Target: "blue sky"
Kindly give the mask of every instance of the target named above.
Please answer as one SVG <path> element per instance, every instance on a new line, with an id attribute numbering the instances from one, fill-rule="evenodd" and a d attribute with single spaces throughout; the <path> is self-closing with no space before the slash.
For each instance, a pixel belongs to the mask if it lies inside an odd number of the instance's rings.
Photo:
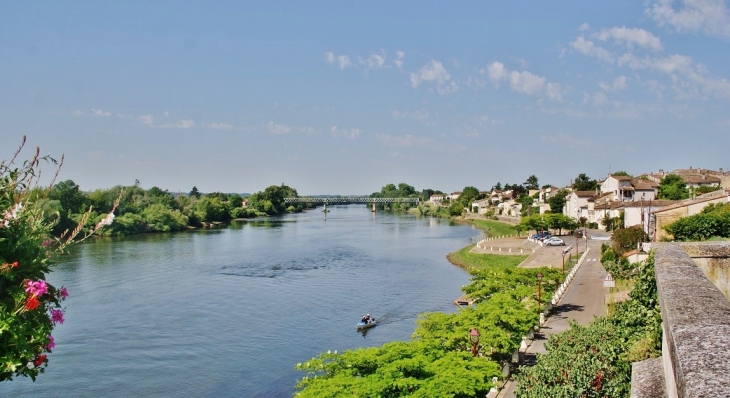
<path id="1" fill-rule="evenodd" d="M 461 1 L 281 2 L 20 2 L 0 7 L 0 137 L 4 143 L 0 157 L 8 158 L 25 133 L 31 146 L 65 160 L 60 179 L 72 179 L 85 190 L 132 184 L 186 192 L 196 185 L 201 191 L 253 192 L 284 182 L 304 194 L 368 194 L 388 183 L 406 182 L 420 189 L 459 190 L 468 184 L 484 190 L 497 183 L 521 183 L 534 173 L 542 184 L 566 185 L 581 172 L 600 179 L 610 171 L 624 170 L 632 174 L 689 167 L 730 168 L 730 2 L 713 0 L 594 1 L 465 2 Z"/>

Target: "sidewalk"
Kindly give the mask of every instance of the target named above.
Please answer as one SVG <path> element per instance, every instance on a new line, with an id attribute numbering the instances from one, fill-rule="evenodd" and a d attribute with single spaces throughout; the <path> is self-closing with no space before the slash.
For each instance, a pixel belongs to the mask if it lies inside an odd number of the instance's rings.
<path id="1" fill-rule="evenodd" d="M 569 329 L 569 321 L 573 320 L 580 324 L 585 325 L 591 322 L 595 317 L 604 315 L 604 297 L 603 278 L 606 272 L 599 260 L 601 242 L 592 241 L 588 240 L 590 250 L 584 263 L 575 275 L 575 277 L 558 305 L 554 307 L 544 326 L 535 335 L 535 339 L 531 342 L 525 353 L 520 354 L 520 366 L 529 366 L 535 364 L 537 354 L 547 353 L 544 346 L 549 335 L 560 333 Z M 496 397 L 515 398 L 516 381 L 509 379 Z"/>

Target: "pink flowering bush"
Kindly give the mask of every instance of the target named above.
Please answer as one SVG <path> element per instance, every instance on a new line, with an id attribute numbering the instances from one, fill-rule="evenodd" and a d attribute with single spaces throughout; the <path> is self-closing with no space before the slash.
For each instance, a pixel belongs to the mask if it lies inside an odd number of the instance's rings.
<path id="1" fill-rule="evenodd" d="M 16 159 L 23 148 L 22 144 L 11 160 L 0 162 L 0 381 L 11 380 L 16 376 L 27 376 L 35 380 L 38 374 L 43 373 L 49 361 L 48 355 L 56 344 L 52 335 L 53 327 L 64 323 L 64 318 L 62 302 L 69 296 L 65 287 L 57 288 L 46 281 L 45 277 L 50 271 L 54 258 L 71 244 L 87 237 L 97 229 L 79 239 L 80 229 L 67 231 L 59 238 L 52 237 L 53 217 L 43 213 L 43 204 L 49 188 L 38 187 L 41 162 L 56 163 L 52 158 L 39 156 L 39 149 L 30 160 L 23 162 L 22 166 L 16 165 Z"/>

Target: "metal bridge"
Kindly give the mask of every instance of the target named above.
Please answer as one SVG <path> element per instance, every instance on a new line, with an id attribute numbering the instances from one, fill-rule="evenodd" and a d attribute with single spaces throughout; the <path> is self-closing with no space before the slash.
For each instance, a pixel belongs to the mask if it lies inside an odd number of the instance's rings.
<path id="1" fill-rule="evenodd" d="M 326 217 L 327 207 L 328 204 L 358 203 L 372 203 L 372 212 L 376 212 L 375 203 L 413 203 L 417 204 L 421 202 L 419 198 L 386 198 L 355 196 L 349 196 L 347 197 L 306 197 L 284 198 L 284 203 L 299 203 L 322 204 L 324 205 L 324 211 Z"/>
<path id="2" fill-rule="evenodd" d="M 324 204 L 347 203 L 416 203 L 416 204 L 420 203 L 420 198 L 388 198 L 358 197 L 352 196 L 350 197 L 306 197 L 284 198 L 284 203 L 313 203 L 317 204 L 321 203 Z"/>

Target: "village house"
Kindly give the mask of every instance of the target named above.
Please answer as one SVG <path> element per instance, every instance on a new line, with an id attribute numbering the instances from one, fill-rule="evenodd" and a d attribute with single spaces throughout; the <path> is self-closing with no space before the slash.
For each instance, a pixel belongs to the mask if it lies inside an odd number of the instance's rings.
<path id="1" fill-rule="evenodd" d="M 444 194 L 434 194 L 429 197 L 429 201 L 433 203 L 437 206 L 441 206 L 443 201 L 445 197 Z"/>
<path id="2" fill-rule="evenodd" d="M 472 212 L 480 214 L 485 214 L 490 206 L 490 200 L 488 199 L 482 199 L 480 200 L 474 201 L 472 204 Z"/>
<path id="3" fill-rule="evenodd" d="M 714 203 L 726 203 L 730 202 L 730 189 L 723 189 L 715 191 L 689 199 L 683 200 L 668 206 L 663 207 L 653 212 L 655 222 L 654 231 L 654 241 L 659 241 L 669 236 L 665 229 L 666 226 L 681 218 L 698 214 L 708 205 Z"/>
<path id="4" fill-rule="evenodd" d="M 678 175 L 684 181 L 688 188 L 695 189 L 704 186 L 730 188 L 730 172 L 724 172 L 722 168 L 717 171 L 700 168 L 695 170 L 691 167 L 688 169 L 677 169 L 671 172 L 665 172 L 662 168 L 656 173 L 649 174 L 647 177 L 658 184 L 665 176 L 672 174 Z"/>
<path id="5" fill-rule="evenodd" d="M 563 214 L 578 220 L 582 217 L 589 219 L 589 204 L 588 200 L 598 195 L 595 191 L 574 191 L 566 197 Z"/>

